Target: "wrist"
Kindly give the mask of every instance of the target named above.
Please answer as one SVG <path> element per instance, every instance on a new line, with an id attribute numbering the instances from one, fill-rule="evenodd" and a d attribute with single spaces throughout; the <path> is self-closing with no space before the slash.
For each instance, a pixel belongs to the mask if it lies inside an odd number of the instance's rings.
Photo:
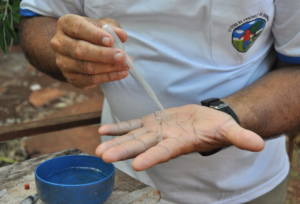
<path id="1" fill-rule="evenodd" d="M 220 100 L 226 103 L 230 107 L 237 117 L 238 117 L 240 126 L 244 125 L 244 114 L 242 113 L 246 113 L 246 110 L 243 111 L 243 107 L 242 106 L 243 102 L 234 99 L 229 97 L 225 97 L 227 98 L 221 98 Z"/>

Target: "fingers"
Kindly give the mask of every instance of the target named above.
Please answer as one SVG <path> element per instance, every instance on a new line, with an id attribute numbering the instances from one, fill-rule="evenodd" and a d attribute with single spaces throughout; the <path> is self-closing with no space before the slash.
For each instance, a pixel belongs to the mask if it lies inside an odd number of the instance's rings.
<path id="1" fill-rule="evenodd" d="M 115 32 L 123 43 L 124 42 L 126 41 L 128 36 L 127 35 L 127 34 L 121 27 L 118 23 L 118 22 L 113 19 L 108 18 L 104 18 L 102 19 L 101 19 L 97 21 L 100 27 L 102 28 L 105 24 L 109 24 L 113 28 Z"/>
<path id="2" fill-rule="evenodd" d="M 125 135 L 118 137 L 114 138 L 113 140 L 107 141 L 98 146 L 96 150 L 96 154 L 101 157 L 102 157 L 103 152 L 111 148 L 126 142 L 129 141 L 136 139 L 138 137 L 147 133 L 147 130 L 143 128 L 138 128 L 140 129 L 134 130 L 130 132 Z"/>
<path id="3" fill-rule="evenodd" d="M 241 149 L 255 152 L 263 150 L 264 146 L 264 142 L 262 138 L 254 132 L 247 130 L 243 128 L 234 121 L 234 119 L 230 119 L 232 120 L 229 120 L 221 126 L 220 125 L 220 130 L 219 132 L 224 136 L 235 146 Z"/>
<path id="4" fill-rule="evenodd" d="M 93 62 L 77 60 L 58 54 L 57 53 L 56 62 L 57 65 L 60 69 L 67 81 L 73 85 L 78 88 L 85 89 L 102 83 L 119 80 L 123 79 L 127 77 L 129 73 L 129 67 L 124 64 L 109 64 Z"/>
<path id="5" fill-rule="evenodd" d="M 133 120 L 128 121 L 124 122 L 120 122 L 115 124 L 107 124 L 100 127 L 98 131 L 100 135 L 120 135 L 125 134 L 131 131 L 142 127 L 142 120 L 140 119 L 135 119 Z"/>
<path id="6" fill-rule="evenodd" d="M 98 45 L 111 46 L 112 46 L 113 41 L 111 40 L 111 36 L 106 32 L 93 23 L 94 21 L 91 20 L 89 21 L 85 18 L 75 15 L 66 15 L 58 19 L 57 26 L 63 33 L 73 38 L 84 40 Z"/>
<path id="7" fill-rule="evenodd" d="M 101 74 L 90 75 L 86 75 L 74 73 L 68 73 L 63 75 L 67 78 L 68 82 L 78 88 L 84 89 L 92 87 L 98 84 L 104 83 L 112 81 L 120 80 L 127 77 L 129 73 L 129 71 L 122 71 L 118 72 L 112 72 Z"/>
<path id="8" fill-rule="evenodd" d="M 125 42 L 127 38 L 127 35 L 125 31 L 121 29 L 119 25 L 115 20 L 107 18 L 97 20 L 89 18 L 85 18 L 80 16 L 70 14 L 64 16 L 59 19 L 57 25 L 58 29 L 67 35 L 73 38 L 79 39 L 90 42 L 97 45 L 108 46 L 113 46 L 113 39 L 111 35 L 105 30 L 101 29 L 102 25 L 107 24 L 112 25 L 115 31 L 121 40 Z"/>
<path id="9" fill-rule="evenodd" d="M 119 24 L 115 20 L 107 18 L 97 20 L 86 17 L 76 16 L 78 15 L 69 14 L 63 16 L 58 20 L 56 32 L 50 43 L 51 46 L 56 56 L 56 64 L 69 83 L 73 84 L 75 87 L 85 89 L 103 83 L 122 79 L 128 76 L 129 67 L 124 64 L 126 57 L 125 52 L 121 49 L 111 47 L 114 43 L 113 38 L 109 33 L 101 28 L 104 24 L 110 24 L 113 28 L 121 40 L 125 42 L 127 38 L 126 32 L 120 28 Z"/>
<path id="10" fill-rule="evenodd" d="M 150 148 L 157 144 L 157 139 L 156 141 L 157 136 L 156 133 L 152 132 L 141 136 L 129 141 L 122 143 L 119 145 L 112 147 L 105 151 L 102 155 L 102 157 L 104 161 L 109 163 L 128 159 L 133 158 Z"/>
<path id="11" fill-rule="evenodd" d="M 123 50 L 116 48 L 112 48 L 100 46 L 91 43 L 86 41 L 82 40 L 73 39 L 67 36 L 57 36 L 59 37 L 54 37 L 51 41 L 51 46 L 54 51 L 63 55 L 70 57 L 74 59 L 81 60 L 96 62 L 107 63 L 115 63 L 122 64 L 126 61 L 126 56 Z"/>
<path id="12" fill-rule="evenodd" d="M 100 145 L 96 150 L 96 155 L 103 158 L 104 161 L 109 163 L 128 159 L 133 158 L 137 156 L 132 165 L 134 170 L 141 171 L 151 167 L 157 164 L 169 161 L 171 159 L 183 154 L 183 145 L 178 138 L 170 137 L 158 143 L 157 140 L 158 135 L 154 132 L 150 132 L 138 137 L 131 135 L 119 137 L 118 141 L 115 139 L 111 141 L 106 142 Z M 146 132 L 141 129 L 135 134 L 142 134 Z"/>
<path id="13" fill-rule="evenodd" d="M 56 60 L 56 64 L 61 68 L 62 72 L 75 73 L 90 75 L 97 74 L 98 74 L 121 71 L 126 71 L 130 69 L 125 63 L 123 64 L 109 64 L 97 62 L 93 62 L 80 60 L 76 60 L 72 58 L 61 55 L 57 55 Z"/>
<path id="14" fill-rule="evenodd" d="M 176 138 L 170 137 L 162 141 L 155 146 L 146 151 L 135 158 L 132 164 L 133 169 L 137 171 L 142 171 L 160 163 L 166 162 L 182 154 L 183 154 L 182 149 L 182 143 Z"/>

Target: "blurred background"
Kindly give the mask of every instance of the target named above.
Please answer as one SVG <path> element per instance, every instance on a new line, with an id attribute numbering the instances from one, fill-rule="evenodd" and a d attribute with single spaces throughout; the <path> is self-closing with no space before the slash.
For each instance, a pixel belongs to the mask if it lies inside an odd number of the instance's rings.
<path id="1" fill-rule="evenodd" d="M 38 71 L 28 63 L 23 54 L 20 46 L 16 43 L 7 55 L 0 53 L 0 129 L 4 126 L 12 126 L 16 124 L 23 124 L 34 121 L 43 121 L 44 119 L 57 118 L 91 112 L 100 111 L 102 107 L 103 95 L 100 87 L 97 87 L 83 91 L 72 86 L 66 83 L 60 82 Z M 99 125 L 81 127 L 29 137 L 3 142 L 0 143 L 0 164 L 1 166 L 46 154 L 69 148 L 77 148 L 89 154 L 94 155 L 95 148 L 100 144 L 100 137 L 97 131 L 100 124 L 100 113 L 99 115 Z"/>

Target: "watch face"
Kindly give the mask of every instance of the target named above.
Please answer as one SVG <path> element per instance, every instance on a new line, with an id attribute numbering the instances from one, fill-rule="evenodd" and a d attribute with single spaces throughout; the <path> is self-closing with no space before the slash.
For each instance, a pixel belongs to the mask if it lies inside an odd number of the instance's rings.
<path id="1" fill-rule="evenodd" d="M 228 107 L 228 104 L 224 103 L 222 103 L 218 105 L 211 105 L 208 107 L 213 108 L 219 110 L 223 108 Z"/>

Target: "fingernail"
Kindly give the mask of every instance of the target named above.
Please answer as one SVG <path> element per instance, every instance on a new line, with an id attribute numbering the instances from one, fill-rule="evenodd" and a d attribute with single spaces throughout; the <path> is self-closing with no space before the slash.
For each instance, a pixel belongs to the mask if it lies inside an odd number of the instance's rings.
<path id="1" fill-rule="evenodd" d="M 102 39 L 102 43 L 107 46 L 111 45 L 110 44 L 110 38 L 109 37 L 105 37 Z"/>
<path id="2" fill-rule="evenodd" d="M 121 53 L 116 53 L 114 57 L 115 60 L 121 62 L 123 58 L 123 54 Z"/>
<path id="3" fill-rule="evenodd" d="M 122 71 L 118 72 L 119 76 L 123 78 L 123 77 L 127 76 L 128 72 L 129 71 Z"/>

